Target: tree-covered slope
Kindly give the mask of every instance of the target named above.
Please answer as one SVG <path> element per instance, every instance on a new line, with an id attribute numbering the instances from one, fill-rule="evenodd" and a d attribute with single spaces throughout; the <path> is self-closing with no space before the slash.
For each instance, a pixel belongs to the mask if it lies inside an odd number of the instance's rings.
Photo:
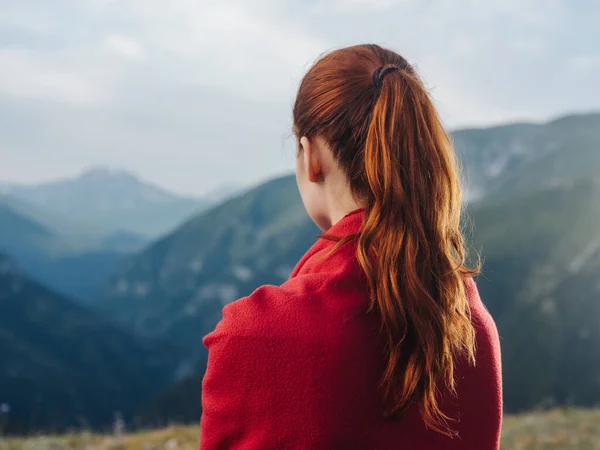
<path id="1" fill-rule="evenodd" d="M 505 393 L 505 404 L 509 410 L 528 408 L 550 404 L 567 404 L 592 405 L 600 401 L 600 382 L 595 374 L 600 373 L 600 255 L 600 185 L 597 180 L 585 179 L 568 186 L 552 188 L 499 204 L 487 205 L 472 209 L 472 217 L 475 225 L 474 244 L 484 257 L 483 272 L 478 282 L 482 296 L 498 325 L 502 339 Z"/>
<path id="2" fill-rule="evenodd" d="M 106 426 L 110 424 L 116 411 L 120 411 L 127 417 L 170 382 L 177 356 L 172 347 L 162 343 L 141 340 L 86 309 L 30 280 L 22 274 L 13 261 L 4 255 L 0 255 L 0 402 L 9 405 L 11 411 L 2 418 L 9 421 L 5 426 L 9 432 L 20 432 L 43 429 L 60 430 L 70 426 Z"/>
<path id="3" fill-rule="evenodd" d="M 600 113 L 567 116 L 542 124 L 523 123 L 487 128 L 458 130 L 453 133 L 455 147 L 462 161 L 467 196 L 471 203 L 482 201 L 494 201 L 498 198 L 523 195 L 543 187 L 551 187 L 594 175 L 600 168 Z"/>

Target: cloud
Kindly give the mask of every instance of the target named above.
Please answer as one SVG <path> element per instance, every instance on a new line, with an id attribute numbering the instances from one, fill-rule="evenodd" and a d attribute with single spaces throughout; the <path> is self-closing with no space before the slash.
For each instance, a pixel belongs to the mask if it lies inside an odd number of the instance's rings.
<path id="1" fill-rule="evenodd" d="M 25 8 L 17 2 L 4 2 L 0 7 L 2 14 L 0 14 L 0 29 L 20 30 L 35 34 L 44 34 L 50 32 L 53 26 L 53 22 L 45 12 L 36 8 Z"/>
<path id="2" fill-rule="evenodd" d="M 378 11 L 384 11 L 397 6 L 414 2 L 414 0 L 323 0 L 315 3 L 311 6 L 311 11 L 315 13 L 321 13 L 330 14 L 333 12 L 339 13 L 340 12 L 352 12 L 352 13 L 377 10 Z"/>
<path id="3" fill-rule="evenodd" d="M 0 94 L 18 99 L 51 101 L 64 102 L 79 106 L 86 106 L 95 105 L 105 101 L 108 95 L 104 87 L 96 83 L 83 71 L 65 70 L 61 64 L 61 55 L 48 56 L 39 52 L 23 49 L 0 49 Z"/>
<path id="4" fill-rule="evenodd" d="M 212 86 L 226 89 L 248 98 L 259 99 L 277 99 L 290 93 L 307 63 L 330 45 L 312 34 L 301 24 L 290 18 L 273 15 L 272 6 L 276 2 L 247 2 L 225 1 L 205 3 L 177 0 L 168 3 L 168 8 L 163 1 L 147 0 L 116 3 L 103 11 L 107 15 L 122 14 L 157 53 L 180 66 L 181 70 L 171 73 L 179 82 L 200 86 Z"/>
<path id="5" fill-rule="evenodd" d="M 34 0 L 23 2 L 0 2 L 0 178 L 22 179 L 45 178 L 72 173 L 92 164 L 106 164 L 131 169 L 176 190 L 199 193 L 228 181 L 254 182 L 293 167 L 293 159 L 288 156 L 291 107 L 297 86 L 306 68 L 325 50 L 365 42 L 377 42 L 397 50 L 417 66 L 449 127 L 522 119 L 543 119 L 573 110 L 600 108 L 597 81 L 600 77 L 600 7 L 592 1 L 571 2 L 567 0 L 504 0 L 498 3 L 475 0 L 296 0 L 284 2 L 273 0 L 223 0 L 215 3 L 192 0 Z"/>
<path id="6" fill-rule="evenodd" d="M 600 69 L 600 55 L 575 55 L 570 60 L 570 65 L 573 70 L 577 72 L 582 72 L 586 73 L 591 72 L 595 69 Z"/>
<path id="7" fill-rule="evenodd" d="M 113 34 L 105 38 L 105 44 L 108 49 L 122 56 L 137 60 L 145 59 L 145 52 L 142 45 L 139 42 L 132 38 L 124 35 Z"/>

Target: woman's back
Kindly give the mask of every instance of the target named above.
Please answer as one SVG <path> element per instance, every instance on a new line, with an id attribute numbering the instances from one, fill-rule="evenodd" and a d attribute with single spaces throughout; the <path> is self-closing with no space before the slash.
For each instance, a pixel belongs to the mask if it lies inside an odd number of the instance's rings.
<path id="1" fill-rule="evenodd" d="M 465 280 L 477 344 L 477 364 L 474 368 L 468 361 L 458 361 L 456 367 L 456 396 L 442 389 L 441 406 L 445 413 L 458 420 L 448 425 L 459 434 L 452 438 L 426 428 L 416 402 L 399 419 L 384 419 L 379 386 L 385 366 L 380 334 L 381 323 L 376 314 L 368 313 L 368 285 L 356 257 L 356 245 L 350 241 L 329 256 L 335 243 L 321 238 L 298 264 L 289 281 L 279 287 L 263 286 L 249 296 L 225 307 L 223 321 L 204 341 L 209 350 L 210 359 L 203 386 L 202 448 L 355 449 L 387 449 L 434 450 L 441 449 L 492 450 L 498 448 L 502 413 L 499 342 L 495 325 L 480 300 L 473 279 Z M 329 232 L 341 237 L 359 232 L 364 212 L 356 211 L 343 218 Z"/>
<path id="2" fill-rule="evenodd" d="M 203 389 L 202 448 L 365 449 L 401 448 L 430 450 L 447 449 L 490 450 L 498 449 L 501 417 L 500 359 L 497 330 L 481 302 L 472 278 L 480 268 L 469 268 L 461 232 L 461 185 L 452 143 L 416 70 L 399 54 L 375 45 L 362 45 L 336 50 L 319 59 L 303 77 L 294 106 L 294 131 L 297 137 L 296 177 L 302 201 L 310 217 L 324 233 L 298 264 L 289 281 L 278 287 L 265 285 L 246 298 L 224 308 L 224 318 L 204 342 L 210 352 Z"/>

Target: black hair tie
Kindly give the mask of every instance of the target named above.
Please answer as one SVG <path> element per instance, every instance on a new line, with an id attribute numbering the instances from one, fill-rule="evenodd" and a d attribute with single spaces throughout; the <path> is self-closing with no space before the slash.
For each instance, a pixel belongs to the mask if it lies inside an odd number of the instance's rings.
<path id="1" fill-rule="evenodd" d="M 373 83 L 375 86 L 378 94 L 381 89 L 383 85 L 383 79 L 385 75 L 396 70 L 398 70 L 401 68 L 399 66 L 392 64 L 387 65 L 378 67 L 373 73 L 372 78 Z"/>

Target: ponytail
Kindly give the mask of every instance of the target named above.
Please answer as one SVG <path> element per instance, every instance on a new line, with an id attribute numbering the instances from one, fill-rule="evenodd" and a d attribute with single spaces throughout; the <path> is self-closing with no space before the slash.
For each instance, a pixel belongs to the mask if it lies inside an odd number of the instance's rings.
<path id="1" fill-rule="evenodd" d="M 445 383 L 451 392 L 455 392 L 454 371 L 456 356 L 465 356 L 473 363 L 475 339 L 463 278 L 468 271 L 463 267 L 464 255 L 461 236 L 458 230 L 460 215 L 460 188 L 449 140 L 419 79 L 403 70 L 397 70 L 386 76 L 375 104 L 365 143 L 364 170 L 371 195 L 368 200 L 363 229 L 358 241 L 358 258 L 368 278 L 371 295 L 371 310 L 376 310 L 381 316 L 387 362 L 381 385 L 389 406 L 386 413 L 391 416 L 403 413 L 415 398 L 419 398 L 423 419 L 429 427 L 444 434 L 452 434 L 447 424 L 452 419 L 442 411 L 436 394 L 438 383 Z"/>
<path id="2" fill-rule="evenodd" d="M 449 436 L 455 435 L 449 423 L 454 419 L 443 411 L 438 393 L 440 385 L 445 385 L 451 394 L 456 392 L 454 376 L 455 364 L 462 359 L 475 364 L 475 336 L 463 280 L 477 272 L 466 267 L 463 240 L 460 230 L 461 196 L 457 165 L 451 142 L 419 77 L 405 59 L 395 53 L 373 44 L 342 49 L 325 56 L 313 66 L 303 80 L 294 106 L 294 120 L 299 133 L 309 136 L 320 135 L 329 143 L 336 159 L 345 171 L 355 195 L 366 204 L 362 229 L 357 238 L 357 258 L 366 275 L 370 290 L 370 311 L 380 316 L 383 347 L 386 363 L 380 386 L 384 403 L 384 414 L 391 418 L 400 416 L 415 402 L 419 405 L 424 422 L 429 428 Z"/>

